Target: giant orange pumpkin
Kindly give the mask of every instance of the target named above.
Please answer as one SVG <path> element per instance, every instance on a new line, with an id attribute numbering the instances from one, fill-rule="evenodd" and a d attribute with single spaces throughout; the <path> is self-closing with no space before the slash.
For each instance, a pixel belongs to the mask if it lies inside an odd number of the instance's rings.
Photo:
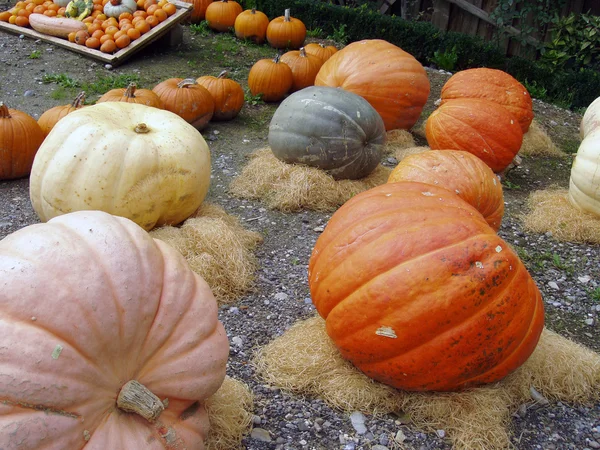
<path id="1" fill-rule="evenodd" d="M 398 129 L 409 129 L 416 123 L 429 96 L 430 86 L 427 75 L 423 67 L 413 56 L 387 41 L 374 39 L 354 42 L 334 54 L 324 63 L 316 77 L 315 86 L 339 87 L 364 97 L 379 113 L 383 119 L 387 130 Z"/>
<path id="2" fill-rule="evenodd" d="M 426 123 L 426 137 L 430 148 L 438 150 L 463 150 L 471 153 L 480 158 L 496 173 L 503 171 L 511 162 L 518 152 L 522 144 L 523 135 L 518 121 L 507 109 L 489 100 L 477 99 L 454 99 L 446 102 L 433 112 L 429 117 Z"/>
<path id="3" fill-rule="evenodd" d="M 129 220 L 98 211 L 83 211 L 57 217 L 44 224 L 31 225 L 10 235 L 0 242 L 0 276 L 3 284 L 0 300 L 0 333 L 2 337 L 0 390 L 2 394 L 0 407 L 0 449 L 203 449 L 210 423 L 203 402 L 220 387 L 224 377 L 229 347 L 224 328 L 217 318 L 217 304 L 207 284 L 191 270 L 181 255 L 167 244 L 153 239 L 141 228 Z"/>
<path id="4" fill-rule="evenodd" d="M 518 120 L 523 133 L 527 132 L 534 116 L 532 106 L 532 99 L 526 88 L 517 80 L 509 74 L 501 70 L 485 68 L 475 68 L 456 72 L 445 84 L 441 92 L 442 104 L 449 100 L 461 98 L 476 98 L 485 99 L 501 105 L 508 109 Z"/>
<path id="5" fill-rule="evenodd" d="M 498 178 L 482 160 L 468 152 L 451 150 L 432 150 L 407 156 L 394 169 L 389 177 L 388 182 L 413 181 L 431 184 L 448 189 L 476 208 L 494 230 L 499 231 L 504 211 L 504 203 L 502 186 Z"/>
<path id="6" fill-rule="evenodd" d="M 448 391 L 500 380 L 524 363 L 534 350 L 544 325 L 543 302 L 537 286 L 518 257 L 487 223 L 477 210 L 449 190 L 417 182 L 399 182 L 386 184 L 358 194 L 336 211 L 316 243 L 309 264 L 309 284 L 313 301 L 320 315 L 326 319 L 326 330 L 342 355 L 368 376 L 399 389 L 418 391 L 434 390 Z"/>

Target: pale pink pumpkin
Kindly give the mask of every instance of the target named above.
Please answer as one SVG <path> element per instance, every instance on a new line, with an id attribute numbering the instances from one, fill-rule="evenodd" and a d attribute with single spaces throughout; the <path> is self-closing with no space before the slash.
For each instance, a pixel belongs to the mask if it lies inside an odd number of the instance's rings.
<path id="1" fill-rule="evenodd" d="M 223 326 L 217 319 L 217 304 L 207 284 L 189 268 L 181 255 L 163 242 L 155 240 L 130 220 L 97 211 L 82 211 L 57 217 L 44 224 L 33 225 L 20 230 L 0 241 L 0 278 L 2 285 L 0 300 L 0 374 L 0 449 L 96 449 L 100 450 L 153 449 L 203 449 L 209 425 L 203 402 L 219 388 L 224 378 L 229 346 Z M 146 419 L 136 413 L 123 411 L 116 401 L 124 385 L 134 379 L 158 398 Z"/>

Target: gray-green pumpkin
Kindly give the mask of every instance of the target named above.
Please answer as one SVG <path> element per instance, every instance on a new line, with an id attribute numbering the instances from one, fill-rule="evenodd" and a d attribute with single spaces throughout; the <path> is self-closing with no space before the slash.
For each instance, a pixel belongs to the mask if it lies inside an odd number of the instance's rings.
<path id="1" fill-rule="evenodd" d="M 339 88 L 311 86 L 294 93 L 282 102 L 274 114 L 269 127 L 268 141 L 274 156 L 287 163 L 302 164 L 322 169 L 337 179 L 356 179 L 365 177 L 375 169 L 381 160 L 383 145 L 385 141 L 385 128 L 383 120 L 374 108 L 362 97 Z"/>

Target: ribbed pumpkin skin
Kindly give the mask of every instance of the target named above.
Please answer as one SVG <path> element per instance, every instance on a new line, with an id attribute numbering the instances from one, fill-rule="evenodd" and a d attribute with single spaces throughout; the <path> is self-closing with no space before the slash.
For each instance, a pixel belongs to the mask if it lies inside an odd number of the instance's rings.
<path id="1" fill-rule="evenodd" d="M 0 180 L 21 178 L 29 174 L 37 151 L 44 139 L 44 134 L 42 130 L 35 119 L 22 111 L 9 108 L 0 101 Z"/>
<path id="2" fill-rule="evenodd" d="M 396 167 L 389 176 L 388 183 L 404 181 L 412 181 L 430 184 L 448 189 L 456 194 L 479 211 L 488 223 L 495 231 L 499 231 L 504 211 L 503 189 L 497 177 L 483 161 L 470 153 L 464 151 L 446 150 L 433 150 L 407 156 Z"/>
<path id="3" fill-rule="evenodd" d="M 429 96 L 430 84 L 424 68 L 413 56 L 387 41 L 374 39 L 355 42 L 350 44 L 334 54 L 324 63 L 316 77 L 315 86 L 340 87 L 363 97 L 376 109 L 383 119 L 387 130 L 398 129 L 409 129 L 416 123 Z"/>
<path id="4" fill-rule="evenodd" d="M 263 12 L 252 9 L 244 11 L 237 16 L 234 25 L 235 34 L 238 39 L 247 39 L 259 45 L 265 42 L 266 38 L 266 31 L 269 23 L 269 19 Z"/>
<path id="5" fill-rule="evenodd" d="M 205 16 L 206 10 L 213 0 L 182 0 L 187 3 L 192 3 L 193 7 L 192 13 L 189 20 L 193 23 L 198 23 L 204 20 Z"/>
<path id="6" fill-rule="evenodd" d="M 281 61 L 289 66 L 292 71 L 293 81 L 290 92 L 294 92 L 313 85 L 317 74 L 323 63 L 321 59 L 316 56 L 306 53 L 303 47 L 299 50 L 294 50 L 287 52 L 281 56 Z"/>
<path id="7" fill-rule="evenodd" d="M 532 100 L 528 91 L 521 83 L 509 74 L 501 70 L 485 68 L 475 68 L 457 72 L 443 86 L 441 94 L 441 104 L 453 99 L 468 98 L 476 98 L 485 99 L 501 105 L 508 109 L 518 120 L 523 133 L 527 132 L 534 116 L 532 106 Z"/>
<path id="8" fill-rule="evenodd" d="M 208 5 L 205 14 L 205 18 L 210 28 L 216 31 L 223 32 L 227 32 L 231 28 L 233 28 L 237 17 L 243 10 L 240 4 L 232 0 L 217 0 Z"/>
<path id="9" fill-rule="evenodd" d="M 289 91 L 293 83 L 293 75 L 289 66 L 279 60 L 279 55 L 274 60 L 266 59 L 258 60 L 252 67 L 248 76 L 248 86 L 252 95 L 262 94 L 262 100 L 266 102 L 276 102 L 282 100 Z"/>
<path id="10" fill-rule="evenodd" d="M 426 138 L 431 149 L 438 150 L 461 150 L 469 152 L 480 158 L 496 173 L 500 172 L 508 166 L 518 152 L 522 144 L 523 135 L 518 121 L 507 109 L 487 100 L 475 99 L 456 99 L 443 104 L 430 115 L 426 123 Z"/>
<path id="11" fill-rule="evenodd" d="M 533 352 L 544 325 L 543 303 L 537 286 L 517 256 L 473 207 L 448 190 L 416 182 L 400 182 L 383 185 L 357 195 L 336 211 L 316 243 L 309 264 L 309 284 L 313 301 L 320 315 L 326 319 L 327 332 L 344 357 L 370 377 L 400 389 L 415 391 L 449 391 L 499 380 L 518 368 Z"/>
<path id="12" fill-rule="evenodd" d="M 291 95 L 282 102 L 274 114 L 269 127 L 269 146 L 277 158 L 288 163 L 297 163 L 319 168 L 326 171 L 336 179 L 355 179 L 365 177 L 374 170 L 381 160 L 382 148 L 385 141 L 385 132 L 383 122 L 375 110 L 361 97 L 339 89 L 324 87 L 309 87 Z"/>
<path id="13" fill-rule="evenodd" d="M 196 82 L 207 89 L 213 97 L 215 107 L 212 120 L 230 120 L 237 116 L 244 104 L 244 91 L 240 84 L 233 80 L 227 78 L 227 73 L 225 70 L 219 77 L 209 76 L 203 76 L 198 78 Z"/>
<path id="14" fill-rule="evenodd" d="M 151 90 L 158 95 L 164 106 L 164 109 L 172 112 L 178 115 L 199 130 L 203 129 L 213 116 L 214 110 L 214 101 L 210 93 L 202 86 L 198 85 L 194 79 L 173 78 L 162 81 Z"/>
<path id="15" fill-rule="evenodd" d="M 0 271 L 4 288 L 0 297 L 0 331 L 3 341 L 0 359 L 2 370 L 2 401 L 0 407 L 0 449 L 47 449 L 203 449 L 209 425 L 204 403 L 220 386 L 224 378 L 229 346 L 224 328 L 217 318 L 217 304 L 206 282 L 192 271 L 179 253 L 163 242 L 154 240 L 133 222 L 98 211 L 85 211 L 58 217 L 47 223 L 28 226 L 10 235 L 0 242 Z M 162 400 L 169 398 L 168 406 L 153 424 L 134 413 L 124 413 L 115 406 L 122 385 L 135 378 Z"/>
<path id="16" fill-rule="evenodd" d="M 113 89 L 107 92 L 98 99 L 95 103 L 100 103 L 110 101 L 122 102 L 140 104 L 157 108 L 164 109 L 163 102 L 157 94 L 151 90 L 147 89 L 137 89 L 136 85 L 133 83 L 126 88 Z"/>
<path id="17" fill-rule="evenodd" d="M 596 129 L 600 127 L 600 97 L 597 97 L 588 107 L 585 112 L 580 125 L 580 135 L 582 140 L 590 133 Z"/>
<path id="18" fill-rule="evenodd" d="M 596 128 L 594 131 L 588 132 L 580 145 L 572 165 L 570 177 L 568 196 L 571 203 L 578 208 L 582 210 L 600 217 L 600 128 Z"/>
<path id="19" fill-rule="evenodd" d="M 46 137 L 58 121 L 68 114 L 80 108 L 84 107 L 85 91 L 82 91 L 71 104 L 56 106 L 44 112 L 37 121 L 44 134 Z"/>
<path id="20" fill-rule="evenodd" d="M 306 28 L 303 22 L 297 18 L 291 17 L 286 12 L 286 15 L 278 17 L 270 21 L 266 33 L 267 40 L 270 46 L 279 49 L 299 49 L 304 42 L 306 35 Z"/>
<path id="21" fill-rule="evenodd" d="M 308 43 L 304 48 L 307 54 L 311 54 L 316 56 L 320 58 L 324 62 L 328 60 L 332 55 L 339 50 L 334 46 L 326 46 L 322 44 L 318 43 Z"/>

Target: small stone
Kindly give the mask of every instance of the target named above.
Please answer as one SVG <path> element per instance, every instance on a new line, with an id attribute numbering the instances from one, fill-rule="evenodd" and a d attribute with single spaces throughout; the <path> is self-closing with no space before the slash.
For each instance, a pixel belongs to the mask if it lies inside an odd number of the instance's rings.
<path id="1" fill-rule="evenodd" d="M 284 301 L 288 299 L 288 294 L 281 292 L 276 294 L 275 293 L 274 299 L 280 301 Z"/>
<path id="2" fill-rule="evenodd" d="M 371 450 L 389 450 L 389 448 L 383 445 L 377 444 L 372 447 L 371 446 Z"/>
<path id="3" fill-rule="evenodd" d="M 272 440 L 270 436 L 270 434 L 267 430 L 260 428 L 254 428 L 251 433 L 251 438 L 258 441 L 265 442 L 271 442 Z"/>
<path id="4" fill-rule="evenodd" d="M 436 435 L 437 433 L 438 437 L 443 438 L 447 435 L 446 434 L 445 430 L 441 429 L 437 430 L 436 431 Z"/>
<path id="5" fill-rule="evenodd" d="M 112 70 L 113 66 L 110 64 L 105 64 L 105 69 L 110 70 Z"/>
<path id="6" fill-rule="evenodd" d="M 394 438 L 394 441 L 398 443 L 403 443 L 406 439 L 406 437 L 402 430 L 399 430 L 396 434 Z"/>
<path id="7" fill-rule="evenodd" d="M 228 309 L 229 313 L 234 314 L 239 314 L 239 308 L 237 307 L 232 307 Z"/>
<path id="8" fill-rule="evenodd" d="M 213 130 L 213 134 L 218 135 L 220 134 L 220 131 L 216 130 Z"/>
<path id="9" fill-rule="evenodd" d="M 324 227 L 322 226 L 318 226 L 314 228 L 313 227 L 313 231 L 318 232 L 322 232 L 324 231 Z"/>
<path id="10" fill-rule="evenodd" d="M 594 318 L 589 318 L 585 320 L 585 324 L 589 326 L 593 326 L 595 323 L 595 322 Z"/>
<path id="11" fill-rule="evenodd" d="M 589 447 L 596 449 L 600 449 L 600 443 L 594 440 L 590 440 L 588 443 Z"/>
<path id="12" fill-rule="evenodd" d="M 549 281 L 551 282 L 548 282 L 548 286 L 553 289 L 555 290 L 559 290 L 559 287 L 557 283 L 553 281 Z"/>
<path id="13" fill-rule="evenodd" d="M 364 423 L 365 423 L 365 416 L 361 413 L 357 411 L 356 411 L 352 413 L 351 412 L 350 419 L 353 427 L 359 435 L 365 434 L 367 432 L 367 428 Z"/>
<path id="14" fill-rule="evenodd" d="M 35 92 L 32 90 L 27 90 L 24 92 L 24 96 L 27 97 L 31 97 L 35 96 Z"/>
<path id="15" fill-rule="evenodd" d="M 591 277 L 587 275 L 579 277 L 578 276 L 578 281 L 584 284 L 588 283 L 591 279 Z"/>
<path id="16" fill-rule="evenodd" d="M 262 420 L 259 415 L 253 415 L 252 418 L 252 422 L 254 425 L 258 425 L 261 424 Z"/>
<path id="17" fill-rule="evenodd" d="M 242 347 L 243 345 L 243 339 L 238 336 L 234 336 L 231 340 L 232 344 L 236 346 L 237 347 Z"/>

